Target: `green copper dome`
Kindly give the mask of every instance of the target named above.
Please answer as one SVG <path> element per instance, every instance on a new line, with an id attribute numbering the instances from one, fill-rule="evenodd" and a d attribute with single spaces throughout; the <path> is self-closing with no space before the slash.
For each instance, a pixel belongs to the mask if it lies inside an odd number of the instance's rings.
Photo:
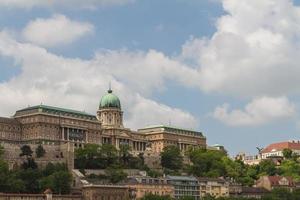
<path id="1" fill-rule="evenodd" d="M 100 109 L 105 108 L 116 108 L 121 109 L 121 106 L 120 101 L 118 97 L 116 95 L 112 94 L 112 90 L 108 90 L 108 94 L 104 95 L 101 99 L 99 107 Z"/>

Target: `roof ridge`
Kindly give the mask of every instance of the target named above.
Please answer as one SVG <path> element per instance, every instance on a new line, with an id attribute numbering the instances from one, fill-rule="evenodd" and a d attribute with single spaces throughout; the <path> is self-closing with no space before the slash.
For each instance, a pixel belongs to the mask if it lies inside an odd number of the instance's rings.
<path id="1" fill-rule="evenodd" d="M 17 112 L 29 110 L 35 109 L 39 108 L 44 109 L 57 110 L 58 111 L 72 113 L 82 115 L 86 115 L 91 117 L 95 117 L 95 115 L 93 115 L 84 111 L 80 111 L 72 109 L 67 108 L 63 108 L 54 106 L 44 105 L 38 105 L 34 106 L 31 106 L 17 111 Z"/>
<path id="2" fill-rule="evenodd" d="M 193 132 L 202 133 L 201 131 L 193 130 L 194 129 L 183 128 L 176 126 L 174 126 L 161 124 L 159 125 L 152 125 L 141 128 L 140 129 L 140 130 L 144 129 L 157 128 L 170 128 L 175 129 L 188 131 Z"/>

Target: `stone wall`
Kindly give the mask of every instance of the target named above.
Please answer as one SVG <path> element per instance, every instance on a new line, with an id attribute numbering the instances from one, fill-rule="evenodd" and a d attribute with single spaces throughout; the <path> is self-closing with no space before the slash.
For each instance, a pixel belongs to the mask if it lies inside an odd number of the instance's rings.
<path id="1" fill-rule="evenodd" d="M 89 185 L 83 187 L 83 194 L 84 200 L 104 200 L 102 199 L 111 200 L 128 200 L 130 199 L 129 194 L 129 189 L 127 186 L 109 185 Z"/>
<path id="2" fill-rule="evenodd" d="M 98 175 L 105 175 L 106 171 L 107 170 L 101 169 L 85 169 L 86 176 L 87 175 L 93 174 Z M 123 171 L 129 176 L 140 176 L 142 172 L 143 175 L 146 172 L 142 171 L 141 171 L 137 169 L 124 169 Z"/>
<path id="3" fill-rule="evenodd" d="M 6 194 L 0 193 L 0 200 L 83 200 L 83 197 L 80 195 L 47 195 L 47 196 L 43 194 Z"/>
<path id="4" fill-rule="evenodd" d="M 38 144 L 26 144 L 30 146 L 32 151 L 33 151 L 33 156 L 35 160 L 40 167 L 42 167 L 46 166 L 49 162 L 56 163 L 67 163 L 70 169 L 74 168 L 73 167 L 73 161 L 74 157 L 73 149 L 73 145 L 70 145 L 69 149 L 64 143 L 64 145 L 51 143 L 50 143 L 46 143 L 48 144 L 42 144 L 42 145 L 46 152 L 44 156 L 40 158 L 36 158 L 36 156 L 35 151 L 38 146 Z M 20 157 L 21 150 L 20 149 L 24 144 L 10 143 L 2 143 L 1 145 L 5 148 L 4 158 L 9 164 L 10 169 L 14 168 L 21 165 L 24 162 L 25 158 Z"/>

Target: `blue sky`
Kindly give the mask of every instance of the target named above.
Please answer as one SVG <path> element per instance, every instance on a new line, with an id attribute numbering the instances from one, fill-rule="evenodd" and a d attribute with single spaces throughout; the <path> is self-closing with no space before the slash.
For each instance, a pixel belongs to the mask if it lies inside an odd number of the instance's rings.
<path id="1" fill-rule="evenodd" d="M 82 3 L 75 7 L 67 3 L 61 4 L 54 0 L 51 5 L 32 0 L 25 6 L 22 1 L 10 4 L 0 0 L 0 82 L 1 102 L 0 112 L 1 116 L 11 116 L 17 109 L 42 102 L 46 104 L 85 110 L 94 114 L 99 100 L 111 80 L 115 91 L 120 96 L 125 114 L 127 126 L 135 129 L 149 124 L 166 123 L 187 128 L 193 128 L 204 132 L 210 145 L 218 143 L 224 145 L 232 155 L 241 151 L 256 153 L 256 146 L 263 147 L 270 143 L 284 140 L 299 139 L 298 105 L 299 93 L 297 73 L 300 65 L 296 51 L 299 47 L 300 32 L 297 28 L 300 1 L 280 0 L 267 0 L 263 3 L 259 0 L 247 1 L 223 0 L 218 1 L 208 0 L 178 0 L 152 1 L 140 0 L 132 1 L 113 0 L 110 5 L 95 1 L 87 1 L 86 6 Z M 54 28 L 58 24 L 64 24 L 58 28 Z M 257 17 L 253 14 L 258 9 Z"/>

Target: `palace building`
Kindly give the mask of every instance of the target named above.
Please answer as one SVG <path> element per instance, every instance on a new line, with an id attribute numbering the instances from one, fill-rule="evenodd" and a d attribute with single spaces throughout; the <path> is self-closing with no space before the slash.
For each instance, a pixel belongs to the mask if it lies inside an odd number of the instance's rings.
<path id="1" fill-rule="evenodd" d="M 74 158 L 74 148 L 79 148 L 89 143 L 96 144 L 112 144 L 118 149 L 120 146 L 125 144 L 130 146 L 133 154 L 138 155 L 139 153 L 150 152 L 157 155 L 162 151 L 165 146 L 172 145 L 176 145 L 181 149 L 183 153 L 190 147 L 195 147 L 206 148 L 206 139 L 201 132 L 162 125 L 143 128 L 135 131 L 123 126 L 123 112 L 121 108 L 121 103 L 118 97 L 114 94 L 112 90 L 108 90 L 107 94 L 102 97 L 97 112 L 96 116 L 83 112 L 63 108 L 41 105 L 29 107 L 17 111 L 12 118 L 0 118 L 0 142 L 5 149 L 5 157 L 11 165 L 16 164 L 21 161 L 19 148 L 25 144 L 30 145 L 33 151 L 41 143 L 46 150 L 46 155 L 42 158 L 37 158 L 37 162 L 44 163 L 51 161 L 64 162 L 68 162 L 69 166 L 72 167 Z"/>

